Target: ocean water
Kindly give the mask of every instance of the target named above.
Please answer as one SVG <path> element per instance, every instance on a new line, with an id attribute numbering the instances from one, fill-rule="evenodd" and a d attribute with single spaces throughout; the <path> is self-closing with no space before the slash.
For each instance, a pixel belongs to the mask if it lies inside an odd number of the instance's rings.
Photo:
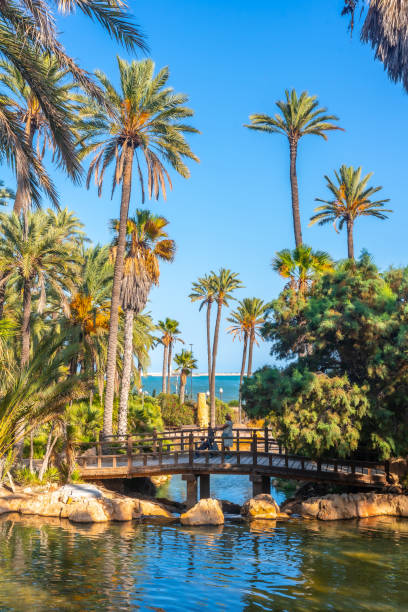
<path id="1" fill-rule="evenodd" d="M 226 402 L 234 400 L 238 400 L 239 394 L 239 376 L 231 374 L 229 375 L 216 375 L 216 396 Z M 195 400 L 197 392 L 207 392 L 209 389 L 209 380 L 207 375 L 199 375 L 188 379 L 186 390 L 186 396 L 191 396 L 191 382 L 192 384 L 192 395 Z M 157 394 L 161 392 L 162 384 L 162 376 L 148 376 L 142 377 L 142 388 L 150 394 L 155 390 Z M 177 376 L 171 376 L 171 393 L 178 393 L 179 380 Z"/>

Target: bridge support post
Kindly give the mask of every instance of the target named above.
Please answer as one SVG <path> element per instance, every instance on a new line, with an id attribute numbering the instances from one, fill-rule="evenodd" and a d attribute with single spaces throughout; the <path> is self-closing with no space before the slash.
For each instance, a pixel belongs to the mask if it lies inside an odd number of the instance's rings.
<path id="1" fill-rule="evenodd" d="M 258 474 L 250 474 L 250 480 L 252 481 L 253 497 L 255 497 L 260 494 L 270 494 L 270 477 Z"/>
<path id="2" fill-rule="evenodd" d="M 187 510 L 191 508 L 197 503 L 198 499 L 198 493 L 197 495 L 198 487 L 197 476 L 193 474 L 188 474 L 186 475 L 182 475 L 182 480 L 185 480 L 187 485 L 187 491 L 186 502 Z"/>
<path id="3" fill-rule="evenodd" d="M 210 474 L 200 474 L 200 489 L 199 491 L 200 495 L 200 499 L 205 499 L 210 498 Z"/>

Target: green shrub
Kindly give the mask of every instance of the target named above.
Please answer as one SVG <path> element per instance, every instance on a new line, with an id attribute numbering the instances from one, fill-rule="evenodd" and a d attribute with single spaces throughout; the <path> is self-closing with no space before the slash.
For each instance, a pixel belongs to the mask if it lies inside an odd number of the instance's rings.
<path id="1" fill-rule="evenodd" d="M 57 467 L 52 466 L 47 469 L 44 474 L 43 478 L 41 482 L 44 483 L 55 483 L 60 481 L 61 479 L 61 475 Z"/>
<path id="2" fill-rule="evenodd" d="M 39 484 L 40 482 L 37 473 L 33 472 L 32 473 L 28 467 L 21 468 L 16 468 L 13 472 L 13 476 L 15 481 L 20 485 L 24 485 Z"/>
<path id="3" fill-rule="evenodd" d="M 179 427 L 185 425 L 194 425 L 195 421 L 195 417 L 194 408 L 187 403 L 181 406 L 177 395 L 160 393 L 158 399 L 161 409 L 161 414 L 165 427 Z"/>
<path id="4" fill-rule="evenodd" d="M 230 401 L 226 404 L 230 407 L 238 407 L 239 405 L 239 399 L 235 399 Z"/>
<path id="5" fill-rule="evenodd" d="M 128 403 L 128 425 L 129 433 L 134 433 L 149 432 L 154 429 L 161 430 L 163 429 L 163 423 L 160 405 L 158 399 L 148 396 L 142 397 L 138 395 L 130 395 Z"/>

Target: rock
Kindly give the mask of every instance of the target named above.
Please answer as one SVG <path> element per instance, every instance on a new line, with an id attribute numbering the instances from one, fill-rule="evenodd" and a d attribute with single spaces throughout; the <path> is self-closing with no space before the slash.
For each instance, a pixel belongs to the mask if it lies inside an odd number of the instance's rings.
<path id="1" fill-rule="evenodd" d="M 238 504 L 231 502 L 227 500 L 220 500 L 221 506 L 222 506 L 222 510 L 224 514 L 228 514 L 239 515 L 241 511 L 241 506 Z"/>
<path id="2" fill-rule="evenodd" d="M 408 497 L 403 495 L 380 494 L 372 492 L 367 493 L 341 494 L 328 495 L 321 498 L 311 498 L 301 502 L 300 514 L 305 518 L 316 518 L 320 520 L 337 520 L 359 518 L 365 518 L 379 516 L 408 516 Z"/>
<path id="3" fill-rule="evenodd" d="M 183 525 L 222 525 L 224 522 L 224 516 L 222 510 L 221 503 L 217 500 L 210 498 L 206 499 L 201 499 L 198 503 L 185 513 L 181 514 L 180 520 Z"/>
<path id="4" fill-rule="evenodd" d="M 141 516 L 162 517 L 169 518 L 173 518 L 173 515 L 161 505 L 157 503 L 141 499 L 135 499 L 134 502 L 133 514 L 134 518 L 138 518 Z"/>
<path id="5" fill-rule="evenodd" d="M 0 515 L 5 513 L 14 512 L 19 512 L 21 504 L 24 499 L 19 496 L 15 496 L 11 495 L 12 496 L 0 497 Z"/>
<path id="6" fill-rule="evenodd" d="M 159 487 L 164 485 L 168 483 L 171 479 L 171 475 L 159 475 L 155 476 L 151 476 L 150 479 L 153 484 L 155 487 Z"/>
<path id="7" fill-rule="evenodd" d="M 132 499 L 114 499 L 112 501 L 113 513 L 112 520 L 117 521 L 132 521 L 135 503 Z"/>
<path id="8" fill-rule="evenodd" d="M 84 499 L 98 498 L 102 498 L 103 496 L 102 492 L 95 486 L 90 484 L 68 484 L 70 485 L 65 485 L 59 488 L 57 492 L 58 492 L 60 500 L 65 504 L 70 499 L 73 501 L 78 501 Z"/>
<path id="9" fill-rule="evenodd" d="M 70 521 L 80 523 L 90 523 L 105 522 L 111 520 L 114 514 L 113 509 L 109 500 L 105 500 L 102 502 L 96 499 L 89 499 L 77 502 L 76 502 L 71 505 L 69 513 L 67 517 Z"/>
<path id="10" fill-rule="evenodd" d="M 276 519 L 279 512 L 279 507 L 271 495 L 267 494 L 261 494 L 248 500 L 241 508 L 241 514 L 249 519 Z"/>

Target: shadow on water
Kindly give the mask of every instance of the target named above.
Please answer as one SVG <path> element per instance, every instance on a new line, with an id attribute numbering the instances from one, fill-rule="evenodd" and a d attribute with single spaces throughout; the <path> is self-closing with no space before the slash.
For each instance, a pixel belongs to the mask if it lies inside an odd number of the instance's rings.
<path id="1" fill-rule="evenodd" d="M 408 574 L 408 520 L 387 518 L 329 523 L 295 520 L 287 522 L 257 521 L 251 524 L 228 523 L 219 527 L 185 527 L 175 524 L 161 525 L 137 522 L 108 524 L 74 525 L 65 520 L 13 515 L 6 515 L 0 519 L 0 610 L 166 610 L 195 609 L 232 610 L 407 610 L 406 578 Z"/>

